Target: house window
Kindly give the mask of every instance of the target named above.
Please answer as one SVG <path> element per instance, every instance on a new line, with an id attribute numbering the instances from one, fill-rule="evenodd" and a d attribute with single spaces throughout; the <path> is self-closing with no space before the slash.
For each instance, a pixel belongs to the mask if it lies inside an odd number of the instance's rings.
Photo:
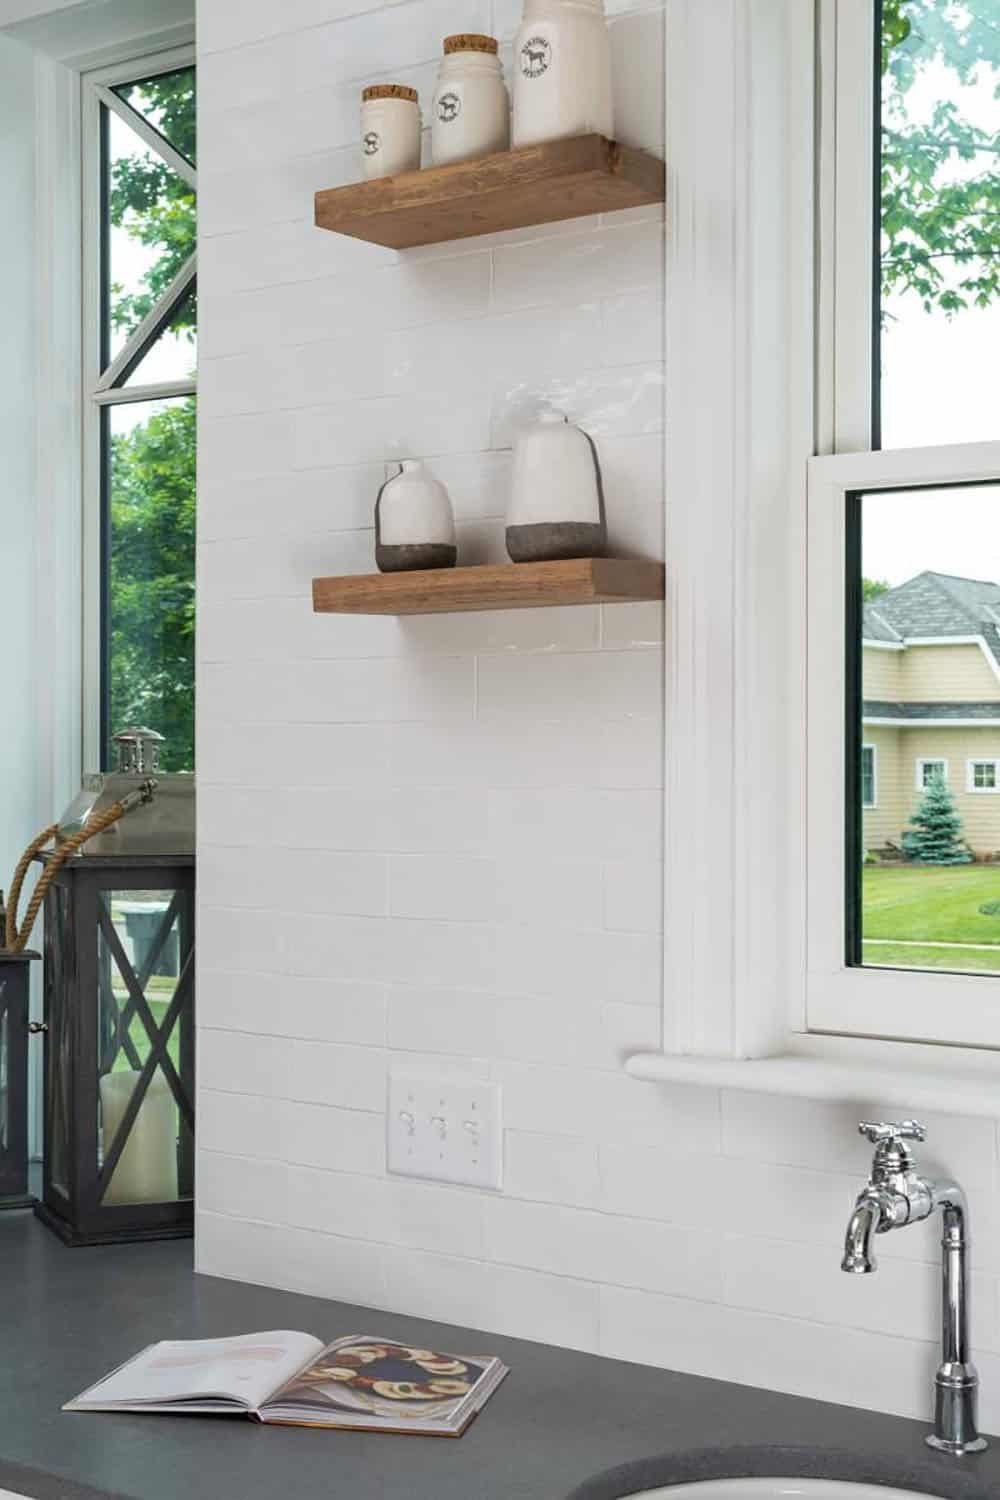
<path id="1" fill-rule="evenodd" d="M 989 909 L 998 895 L 993 857 L 998 842 L 988 808 L 966 792 L 1000 792 L 996 747 L 1000 720 L 1000 417 L 987 389 L 1000 321 L 1000 272 L 994 228 L 1000 214 L 1000 62 L 994 30 L 971 0 L 931 7 L 922 0 L 863 1 L 835 8 L 835 109 L 824 117 L 834 145 L 821 141 L 820 198 L 833 225 L 820 284 L 820 431 L 832 453 L 811 462 L 809 494 L 807 1030 L 1000 1048 L 1000 1015 L 987 983 L 1000 972 L 1000 924 Z M 878 729 L 879 806 L 873 810 L 864 746 Z M 949 784 L 948 758 L 968 767 L 964 784 Z M 872 192 L 846 190 L 864 179 Z"/>
<path id="2" fill-rule="evenodd" d="M 918 758 L 916 762 L 916 790 L 925 791 L 935 779 L 944 783 L 948 782 L 948 761 L 944 759 L 938 759 Z"/>
<path id="3" fill-rule="evenodd" d="M 872 745 L 863 745 L 861 752 L 861 796 L 862 806 L 866 808 L 875 808 L 877 799 L 877 792 L 876 747 Z"/>
<path id="4" fill-rule="evenodd" d="M 990 793 L 1000 791 L 1000 781 L 998 781 L 998 767 L 1000 761 L 993 759 L 986 760 L 970 760 L 968 764 L 967 787 L 968 792 L 979 793 L 983 792 Z"/>
<path id="5" fill-rule="evenodd" d="M 194 767 L 194 596 L 196 361 L 196 82 L 192 55 L 186 49 L 88 75 L 84 79 L 85 264 L 84 357 L 88 383 L 84 410 L 87 578 L 85 636 L 88 717 L 86 759 L 109 765 L 111 735 L 126 723 L 142 722 L 165 735 L 164 769 L 188 770 Z"/>

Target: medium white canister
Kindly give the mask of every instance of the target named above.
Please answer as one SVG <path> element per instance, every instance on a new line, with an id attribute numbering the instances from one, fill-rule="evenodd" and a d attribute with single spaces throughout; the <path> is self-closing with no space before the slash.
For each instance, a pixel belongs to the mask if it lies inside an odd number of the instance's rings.
<path id="1" fill-rule="evenodd" d="M 444 38 L 444 54 L 434 95 L 431 128 L 431 155 L 434 166 L 473 159 L 509 149 L 510 136 L 510 101 L 503 77 L 496 39 L 485 35 L 461 34 Z"/>
<path id="2" fill-rule="evenodd" d="M 378 84 L 366 87 L 362 93 L 361 120 L 363 176 L 368 180 L 420 169 L 421 125 L 417 90 L 398 84 Z"/>
<path id="3" fill-rule="evenodd" d="M 593 132 L 613 137 L 613 122 L 610 45 L 602 0 L 525 0 L 522 24 L 515 40 L 513 107 L 513 146 L 517 146 Z"/>

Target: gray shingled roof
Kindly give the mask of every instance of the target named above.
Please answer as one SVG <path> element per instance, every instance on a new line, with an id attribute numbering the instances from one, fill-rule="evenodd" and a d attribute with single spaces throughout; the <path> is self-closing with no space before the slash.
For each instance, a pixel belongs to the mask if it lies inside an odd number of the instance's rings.
<path id="1" fill-rule="evenodd" d="M 1000 699 L 990 702 L 889 702 L 866 700 L 863 705 L 863 715 L 865 719 L 887 719 L 903 721 L 942 720 L 979 720 L 1000 722 Z"/>
<path id="2" fill-rule="evenodd" d="M 1000 584 L 925 571 L 902 585 L 877 596 L 863 607 L 863 637 L 868 640 L 888 642 L 914 638 L 945 638 L 959 636 L 982 636 L 995 660 L 1000 666 Z"/>

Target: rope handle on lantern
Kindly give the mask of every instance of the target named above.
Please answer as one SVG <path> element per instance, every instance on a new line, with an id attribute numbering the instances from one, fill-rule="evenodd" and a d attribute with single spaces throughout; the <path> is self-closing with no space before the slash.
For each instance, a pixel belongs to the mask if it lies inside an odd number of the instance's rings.
<path id="1" fill-rule="evenodd" d="M 48 888 L 60 868 L 73 853 L 91 838 L 110 827 L 137 806 L 152 801 L 157 782 L 148 778 L 138 788 L 128 793 L 103 812 L 89 817 L 83 828 L 63 841 L 51 857 L 37 883 L 26 911 L 23 923 L 18 929 L 16 917 L 22 885 L 32 860 L 58 832 L 58 824 L 50 825 L 31 842 L 19 861 L 11 884 L 4 936 L 4 946 L 10 953 L 19 953 L 25 948 Z"/>

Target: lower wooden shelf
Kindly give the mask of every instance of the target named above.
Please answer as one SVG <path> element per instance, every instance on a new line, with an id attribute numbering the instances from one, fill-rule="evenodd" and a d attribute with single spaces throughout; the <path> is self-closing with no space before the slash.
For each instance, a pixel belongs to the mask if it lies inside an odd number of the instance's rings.
<path id="1" fill-rule="evenodd" d="M 607 604 L 662 600 L 665 594 L 665 569 L 661 562 L 600 558 L 546 562 L 481 566 L 394 573 L 318 578 L 313 581 L 313 611 L 324 613 L 410 615 L 559 606 Z"/>

